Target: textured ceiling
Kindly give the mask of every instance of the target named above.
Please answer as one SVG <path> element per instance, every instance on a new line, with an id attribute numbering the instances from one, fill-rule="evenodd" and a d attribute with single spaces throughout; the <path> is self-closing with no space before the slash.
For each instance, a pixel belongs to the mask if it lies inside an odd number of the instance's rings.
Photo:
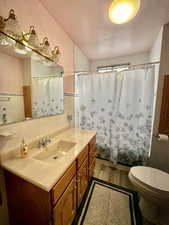
<path id="1" fill-rule="evenodd" d="M 49 12 L 59 23 L 69 35 L 72 39 L 83 51 L 89 59 L 94 60 L 129 55 L 150 50 L 151 47 L 162 25 L 169 21 L 169 0 L 141 0 L 141 9 L 135 18 L 127 24 L 119 25 L 112 24 L 109 20 L 107 15 L 108 7 L 112 0 L 44 0 L 40 0 L 44 6 Z"/>

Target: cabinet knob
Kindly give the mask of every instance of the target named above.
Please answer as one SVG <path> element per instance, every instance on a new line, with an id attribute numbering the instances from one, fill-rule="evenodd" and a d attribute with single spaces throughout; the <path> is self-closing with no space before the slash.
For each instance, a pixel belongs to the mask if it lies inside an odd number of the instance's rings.
<path id="1" fill-rule="evenodd" d="M 81 181 L 81 175 L 78 171 L 77 178 L 77 183 L 80 183 Z"/>
<path id="2" fill-rule="evenodd" d="M 81 181 L 80 179 L 77 179 L 77 180 L 78 185 Z"/>

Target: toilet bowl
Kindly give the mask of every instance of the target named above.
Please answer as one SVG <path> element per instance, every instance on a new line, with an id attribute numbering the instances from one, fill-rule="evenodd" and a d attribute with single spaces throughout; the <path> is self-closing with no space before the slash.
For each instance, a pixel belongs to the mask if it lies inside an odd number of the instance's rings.
<path id="1" fill-rule="evenodd" d="M 139 204 L 142 215 L 145 219 L 154 224 L 161 225 L 169 225 L 169 174 L 154 168 L 141 166 L 131 167 L 129 174 L 129 178 L 132 184 L 133 184 L 140 195 L 140 199 Z"/>

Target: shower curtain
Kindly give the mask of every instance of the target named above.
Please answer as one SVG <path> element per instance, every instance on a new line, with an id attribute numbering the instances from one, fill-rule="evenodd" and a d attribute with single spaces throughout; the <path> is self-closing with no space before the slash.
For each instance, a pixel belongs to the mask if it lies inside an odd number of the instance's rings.
<path id="1" fill-rule="evenodd" d="M 64 110 L 63 105 L 63 78 L 61 77 L 51 77 L 47 78 L 33 78 L 32 81 L 32 108 L 33 118 L 40 117 L 62 113 L 63 113 Z"/>
<path id="2" fill-rule="evenodd" d="M 97 156 L 106 159 L 113 161 L 131 165 L 139 165 L 144 163 L 148 159 L 150 148 L 152 121 L 154 94 L 154 86 L 155 70 L 154 66 L 132 70 L 128 70 L 120 72 L 116 72 L 100 74 L 84 75 L 77 76 L 76 81 L 76 117 L 77 121 L 76 122 L 77 126 L 83 129 L 97 130 L 96 140 L 97 144 Z"/>

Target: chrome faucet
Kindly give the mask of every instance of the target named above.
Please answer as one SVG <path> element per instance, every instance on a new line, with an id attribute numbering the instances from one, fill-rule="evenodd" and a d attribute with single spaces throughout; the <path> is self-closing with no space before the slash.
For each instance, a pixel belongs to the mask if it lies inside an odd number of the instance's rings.
<path id="1" fill-rule="evenodd" d="M 48 147 L 47 146 L 50 142 L 51 144 L 51 138 L 47 136 L 46 137 L 41 139 L 39 142 L 39 148 L 43 147 L 42 148 Z"/>

